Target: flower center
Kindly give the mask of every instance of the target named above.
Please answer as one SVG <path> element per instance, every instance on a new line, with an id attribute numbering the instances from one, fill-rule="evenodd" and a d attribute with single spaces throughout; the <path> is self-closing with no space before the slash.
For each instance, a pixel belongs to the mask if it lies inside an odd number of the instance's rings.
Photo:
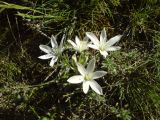
<path id="1" fill-rule="evenodd" d="M 100 49 L 101 51 L 105 51 L 107 47 L 108 46 L 104 43 L 102 44 L 101 42 Z"/>
<path id="2" fill-rule="evenodd" d="M 86 49 L 87 49 L 87 42 L 85 41 L 80 41 L 79 50 L 80 52 Z"/>
<path id="3" fill-rule="evenodd" d="M 90 74 L 86 74 L 84 78 L 86 81 L 92 80 L 92 75 Z"/>
<path id="4" fill-rule="evenodd" d="M 59 56 L 62 52 L 62 50 L 58 47 L 59 48 L 54 48 L 52 52 L 54 55 Z"/>

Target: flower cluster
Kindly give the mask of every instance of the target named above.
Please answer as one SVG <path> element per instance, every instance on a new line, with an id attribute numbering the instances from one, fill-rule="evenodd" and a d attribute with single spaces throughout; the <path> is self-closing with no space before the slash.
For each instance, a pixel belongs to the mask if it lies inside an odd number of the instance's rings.
<path id="1" fill-rule="evenodd" d="M 73 40 L 68 40 L 68 44 L 69 43 L 72 45 L 73 49 L 80 53 L 84 51 L 84 50 L 88 50 L 90 48 L 94 49 L 99 51 L 101 55 L 105 58 L 108 56 L 108 51 L 115 51 L 120 49 L 122 47 L 116 46 L 112 46 L 116 43 L 121 39 L 122 35 L 118 35 L 114 37 L 110 38 L 107 42 L 107 37 L 105 27 L 101 32 L 100 37 L 100 41 L 96 36 L 96 35 L 91 32 L 86 32 L 86 38 L 85 36 L 83 40 L 80 40 L 78 36 L 75 37 L 75 42 L 71 41 Z M 79 70 L 80 75 L 75 75 L 71 77 L 67 80 L 70 83 L 75 84 L 82 83 L 83 89 L 84 94 L 88 93 L 89 87 L 91 87 L 97 94 L 101 95 L 103 94 L 101 86 L 94 80 L 102 77 L 105 76 L 107 72 L 102 70 L 100 71 L 96 71 L 94 72 L 96 60 L 94 58 L 90 60 L 87 66 L 87 68 L 75 60 L 77 66 L 78 72 Z M 56 37 L 52 35 L 51 38 L 51 46 L 53 47 L 50 47 L 46 45 L 40 45 L 39 47 L 42 51 L 46 53 L 47 54 L 38 57 L 38 58 L 43 59 L 51 59 L 50 64 L 51 67 L 53 67 L 55 63 L 61 55 L 64 50 L 63 43 L 65 36 L 63 35 L 62 39 L 59 46 L 56 40 Z M 89 41 L 90 38 L 90 43 Z"/>

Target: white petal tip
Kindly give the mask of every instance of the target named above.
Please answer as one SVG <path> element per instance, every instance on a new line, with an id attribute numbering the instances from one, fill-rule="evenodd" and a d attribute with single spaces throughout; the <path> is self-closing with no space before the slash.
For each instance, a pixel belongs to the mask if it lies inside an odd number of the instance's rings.
<path id="1" fill-rule="evenodd" d="M 39 45 L 39 49 L 41 49 L 42 50 L 44 45 Z"/>
<path id="2" fill-rule="evenodd" d="M 89 91 L 85 92 L 83 90 L 84 94 L 87 94 L 88 92 Z"/>
<path id="3" fill-rule="evenodd" d="M 97 93 L 99 95 L 103 95 L 103 92 L 101 91 L 97 92 L 94 93 Z"/>
<path id="4" fill-rule="evenodd" d="M 38 58 L 41 59 L 42 59 L 40 55 Z"/>
<path id="5" fill-rule="evenodd" d="M 122 37 L 123 35 L 118 34 L 120 35 L 117 36 Z"/>
<path id="6" fill-rule="evenodd" d="M 120 50 L 121 48 L 122 47 L 117 47 L 117 50 Z"/>
<path id="7" fill-rule="evenodd" d="M 51 65 L 49 66 L 51 67 L 55 66 L 53 65 L 55 64 Z"/>
<path id="8" fill-rule="evenodd" d="M 103 91 L 102 90 L 100 91 L 95 92 L 100 95 L 103 95 Z"/>
<path id="9" fill-rule="evenodd" d="M 118 35 L 114 37 L 116 37 L 120 40 L 121 39 L 123 35 L 119 35 L 121 34 Z M 118 41 L 117 40 L 117 42 L 118 42 Z"/>

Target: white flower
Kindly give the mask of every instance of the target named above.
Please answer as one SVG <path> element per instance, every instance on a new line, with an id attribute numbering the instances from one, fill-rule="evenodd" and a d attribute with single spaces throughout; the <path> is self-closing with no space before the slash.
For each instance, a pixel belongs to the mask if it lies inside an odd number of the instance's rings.
<path id="1" fill-rule="evenodd" d="M 55 37 L 52 35 L 51 38 L 51 44 L 52 48 L 46 45 L 40 45 L 39 47 L 42 51 L 46 53 L 47 54 L 38 57 L 38 58 L 43 59 L 50 59 L 51 57 L 50 65 L 52 68 L 54 64 L 58 59 L 58 58 L 61 54 L 63 51 L 63 43 L 65 35 L 63 35 L 62 39 L 59 46 L 58 45 L 58 44 Z"/>
<path id="2" fill-rule="evenodd" d="M 73 47 L 74 49 L 80 52 L 81 52 L 88 49 L 88 39 L 86 36 L 82 42 L 78 37 L 77 35 L 75 38 L 75 44 L 73 41 L 69 40 L 68 41 Z"/>
<path id="3" fill-rule="evenodd" d="M 74 84 L 83 83 L 83 92 L 86 94 L 88 92 L 89 88 L 89 86 L 97 93 L 101 95 L 103 94 L 101 86 L 93 79 L 97 79 L 104 76 L 107 73 L 104 71 L 95 71 L 94 73 L 95 63 L 95 59 L 91 59 L 93 60 L 90 60 L 86 69 L 85 70 L 84 66 L 78 63 L 77 62 L 78 71 L 79 71 L 81 75 L 77 75 L 70 77 L 67 81 L 70 83 Z"/>
<path id="4" fill-rule="evenodd" d="M 90 44 L 88 45 L 89 47 L 100 51 L 100 52 L 106 59 L 107 54 L 108 56 L 108 51 L 115 51 L 120 49 L 122 47 L 116 46 L 112 46 L 121 39 L 122 35 L 118 35 L 114 37 L 113 37 L 107 41 L 107 37 L 106 33 L 105 28 L 101 31 L 100 38 L 100 42 L 98 39 L 92 32 L 86 32 L 87 37 L 90 38 L 93 43 L 94 44 Z"/>

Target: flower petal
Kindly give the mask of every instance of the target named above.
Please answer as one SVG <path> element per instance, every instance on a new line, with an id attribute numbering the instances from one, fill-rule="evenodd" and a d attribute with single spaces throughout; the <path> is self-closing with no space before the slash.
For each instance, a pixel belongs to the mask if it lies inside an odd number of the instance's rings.
<path id="1" fill-rule="evenodd" d="M 101 77 L 102 77 L 108 73 L 105 71 L 97 71 L 93 73 L 93 79 L 97 79 Z"/>
<path id="2" fill-rule="evenodd" d="M 87 73 L 92 73 L 94 71 L 95 65 L 95 63 L 96 61 L 94 57 L 92 60 L 90 60 L 87 66 Z"/>
<path id="3" fill-rule="evenodd" d="M 40 56 L 37 58 L 42 59 L 49 59 L 53 57 L 53 55 L 51 54 L 48 54 Z"/>
<path id="4" fill-rule="evenodd" d="M 88 49 L 88 45 L 87 41 L 79 41 L 81 42 L 79 47 L 80 51 L 87 50 Z"/>
<path id="5" fill-rule="evenodd" d="M 51 42 L 52 48 L 58 47 L 58 44 L 54 35 L 52 35 L 51 38 Z"/>
<path id="6" fill-rule="evenodd" d="M 89 87 L 89 83 L 91 82 L 87 81 L 83 81 L 83 91 L 86 95 L 88 93 Z"/>
<path id="7" fill-rule="evenodd" d="M 52 58 L 50 62 L 50 66 L 53 67 L 55 62 L 57 61 L 58 57 L 56 57 L 56 56 Z"/>
<path id="8" fill-rule="evenodd" d="M 77 47 L 75 43 L 73 41 L 69 40 L 67 41 L 72 45 L 74 49 L 77 49 Z"/>
<path id="9" fill-rule="evenodd" d="M 79 40 L 78 36 L 75 37 L 75 41 L 78 47 L 79 45 L 80 47 L 80 38 Z"/>
<path id="10" fill-rule="evenodd" d="M 88 48 L 89 47 L 93 49 L 99 50 L 98 46 L 97 46 L 93 44 L 88 44 Z"/>
<path id="11" fill-rule="evenodd" d="M 107 41 L 107 46 L 109 46 L 109 47 L 113 45 L 121 39 L 122 35 L 118 35 L 114 37 L 113 37 Z"/>
<path id="12" fill-rule="evenodd" d="M 101 95 L 103 94 L 101 86 L 94 80 L 88 82 L 91 82 L 89 83 L 91 88 L 97 93 Z"/>
<path id="13" fill-rule="evenodd" d="M 108 51 L 113 51 L 120 50 L 122 48 L 118 46 L 112 46 L 114 47 L 109 47 L 105 50 Z"/>
<path id="14" fill-rule="evenodd" d="M 83 39 L 83 41 L 87 41 L 87 43 L 89 39 L 86 35 Z"/>
<path id="15" fill-rule="evenodd" d="M 83 65 L 82 65 L 78 63 L 77 64 L 78 70 L 82 76 L 86 76 L 85 75 L 87 72 Z"/>
<path id="16" fill-rule="evenodd" d="M 100 41 L 101 43 L 105 43 L 107 39 L 106 31 L 105 28 L 101 31 L 100 37 Z"/>
<path id="17" fill-rule="evenodd" d="M 83 81 L 83 76 L 81 75 L 76 75 L 71 77 L 67 80 L 69 83 L 75 84 L 80 83 Z"/>
<path id="18" fill-rule="evenodd" d="M 102 51 L 100 50 L 101 55 L 105 56 L 104 57 L 105 59 L 108 54 L 107 51 Z"/>
<path id="19" fill-rule="evenodd" d="M 63 49 L 63 44 L 65 37 L 65 33 L 62 37 L 59 47 L 59 48 L 62 53 Z"/>
<path id="20" fill-rule="evenodd" d="M 39 47 L 43 52 L 48 53 L 52 52 L 52 48 L 48 47 L 50 46 L 44 45 L 40 45 Z"/>
<path id="21" fill-rule="evenodd" d="M 87 37 L 91 39 L 90 40 L 96 45 L 100 45 L 98 44 L 100 43 L 97 37 L 91 32 L 86 32 Z"/>

